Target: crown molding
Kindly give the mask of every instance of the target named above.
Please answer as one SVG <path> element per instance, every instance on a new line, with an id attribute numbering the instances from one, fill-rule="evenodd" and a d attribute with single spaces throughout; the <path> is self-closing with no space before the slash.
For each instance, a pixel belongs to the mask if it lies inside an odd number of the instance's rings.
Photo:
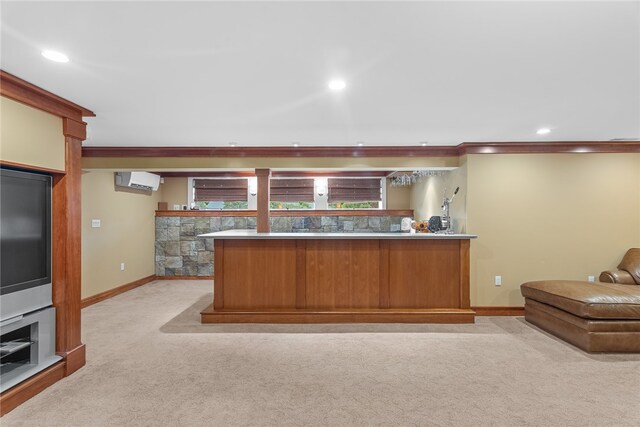
<path id="1" fill-rule="evenodd" d="M 640 141 L 551 141 L 549 142 L 466 142 L 457 147 L 460 155 L 469 154 L 535 154 L 558 153 L 640 153 Z"/>
<path id="2" fill-rule="evenodd" d="M 421 147 L 405 146 L 347 147 L 321 146 L 313 147 L 185 147 L 83 147 L 83 157 L 117 158 L 160 157 L 298 157 L 302 158 L 313 157 L 455 157 L 467 154 L 530 154 L 555 153 L 640 153 L 640 141 L 556 141 L 554 142 L 483 142 L 463 143 L 457 146 L 443 146 Z"/>
<path id="3" fill-rule="evenodd" d="M 77 122 L 82 122 L 82 117 L 96 117 L 93 112 L 85 108 L 30 83 L 0 69 L 0 95 L 32 107 L 63 118 L 71 119 Z"/>

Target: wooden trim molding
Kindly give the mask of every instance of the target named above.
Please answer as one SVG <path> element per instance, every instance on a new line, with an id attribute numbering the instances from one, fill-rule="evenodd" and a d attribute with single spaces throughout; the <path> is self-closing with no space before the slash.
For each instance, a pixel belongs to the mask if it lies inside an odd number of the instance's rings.
<path id="1" fill-rule="evenodd" d="M 354 216 L 394 216 L 413 217 L 415 211 L 411 210 L 270 210 L 270 216 L 275 217 L 288 217 L 341 216 L 349 217 Z M 204 210 L 172 210 L 164 211 L 156 210 L 155 217 L 235 217 L 239 216 L 244 217 L 256 217 L 257 213 L 255 210 L 232 210 L 226 211 Z"/>
<path id="2" fill-rule="evenodd" d="M 640 153 L 640 141 L 553 141 L 550 142 L 466 142 L 456 146 L 433 146 L 422 147 L 404 146 L 346 147 L 323 146 L 294 148 L 288 147 L 123 147 L 83 147 L 82 157 L 125 157 L 130 158 L 143 157 L 301 157 L 456 157 L 467 154 L 529 154 L 554 153 Z"/>
<path id="3" fill-rule="evenodd" d="M 469 154 L 536 154 L 559 153 L 571 154 L 586 153 L 640 153 L 640 141 L 558 141 L 554 142 L 499 142 L 465 143 L 458 145 L 460 155 Z"/>
<path id="4" fill-rule="evenodd" d="M 469 309 L 388 309 L 354 309 L 314 310 L 240 310 L 226 311 L 215 307 L 215 302 L 201 312 L 201 323 L 335 323 L 442 323 L 446 324 L 465 323 L 474 323 L 474 312 Z"/>
<path id="5" fill-rule="evenodd" d="M 524 316 L 524 306 L 475 306 L 470 308 L 476 312 L 476 316 Z"/>
<path id="6" fill-rule="evenodd" d="M 80 140 L 86 140 L 86 123 L 82 121 L 78 121 L 70 118 L 63 118 L 63 134 L 67 137 L 71 137 Z"/>
<path id="7" fill-rule="evenodd" d="M 421 147 L 393 146 L 363 147 L 328 146 L 318 146 L 314 147 L 300 147 L 296 148 L 290 147 L 85 147 L 83 157 L 301 157 L 387 157 L 391 156 L 404 157 L 453 157 L 458 156 L 458 149 L 454 146 Z"/>
<path id="8" fill-rule="evenodd" d="M 91 111 L 19 78 L 0 69 L 0 95 L 4 96 L 32 107 L 63 118 L 69 118 L 81 122 L 83 117 L 93 117 L 96 115 Z"/>
<path id="9" fill-rule="evenodd" d="M 57 174 L 64 175 L 66 172 L 62 170 L 53 169 L 19 163 L 4 160 L 0 160 L 0 166 L 14 168 L 22 169 L 31 171 L 44 172 L 42 173 Z"/>
<path id="10" fill-rule="evenodd" d="M 103 292 L 94 295 L 86 298 L 82 299 L 81 303 L 81 307 L 85 308 L 92 305 L 141 286 L 156 280 L 156 275 L 151 275 L 146 277 L 142 278 Z"/>
<path id="11" fill-rule="evenodd" d="M 271 176 L 276 178 L 283 177 L 382 177 L 386 177 L 394 171 L 313 171 L 305 170 L 303 171 L 272 171 Z M 219 171 L 171 171 L 169 172 L 153 172 L 163 177 L 171 178 L 174 177 L 206 177 L 229 178 L 255 177 L 255 172 L 239 171 L 227 171 L 223 172 Z"/>
<path id="12" fill-rule="evenodd" d="M 0 396 L 0 416 L 3 416 L 11 411 L 24 402 L 28 400 L 61 379 L 65 376 L 66 361 L 62 360 L 21 383 L 4 392 Z"/>

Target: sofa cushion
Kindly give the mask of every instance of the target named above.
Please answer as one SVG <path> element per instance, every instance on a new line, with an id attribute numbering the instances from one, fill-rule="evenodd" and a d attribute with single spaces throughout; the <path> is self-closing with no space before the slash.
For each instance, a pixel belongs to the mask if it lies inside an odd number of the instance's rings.
<path id="1" fill-rule="evenodd" d="M 521 285 L 521 290 L 523 297 L 547 304 L 583 318 L 598 319 L 621 319 L 640 320 L 640 286 L 609 283 L 596 283 L 577 281 L 556 280 L 529 282 Z"/>
<path id="2" fill-rule="evenodd" d="M 637 284 L 640 284 L 640 248 L 633 248 L 629 249 L 618 266 L 618 269 L 626 271 L 633 276 L 634 279 Z"/>

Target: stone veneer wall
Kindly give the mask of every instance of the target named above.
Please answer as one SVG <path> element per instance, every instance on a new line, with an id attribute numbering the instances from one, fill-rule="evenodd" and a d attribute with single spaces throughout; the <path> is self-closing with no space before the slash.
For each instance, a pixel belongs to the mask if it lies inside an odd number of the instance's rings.
<path id="1" fill-rule="evenodd" d="M 157 276 L 196 276 L 205 277 L 213 275 L 213 239 L 196 238 L 198 234 L 235 229 L 256 229 L 256 217 L 237 217 L 156 217 L 155 268 Z M 293 217 L 271 217 L 271 231 L 276 232 L 400 232 L 401 216 L 314 216 L 304 217 L 297 216 Z"/>

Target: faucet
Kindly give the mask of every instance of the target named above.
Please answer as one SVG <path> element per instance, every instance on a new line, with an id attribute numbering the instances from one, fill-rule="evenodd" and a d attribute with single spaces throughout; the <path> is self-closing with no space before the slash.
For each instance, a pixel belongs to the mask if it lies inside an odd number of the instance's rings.
<path id="1" fill-rule="evenodd" d="M 444 194 L 444 198 L 442 206 L 442 210 L 446 213 L 445 214 L 442 219 L 442 231 L 447 234 L 453 234 L 453 231 L 451 229 L 450 213 L 449 208 L 450 204 L 453 200 L 459 191 L 459 187 L 457 187 L 454 192 L 451 198 L 446 197 L 446 188 Z"/>

